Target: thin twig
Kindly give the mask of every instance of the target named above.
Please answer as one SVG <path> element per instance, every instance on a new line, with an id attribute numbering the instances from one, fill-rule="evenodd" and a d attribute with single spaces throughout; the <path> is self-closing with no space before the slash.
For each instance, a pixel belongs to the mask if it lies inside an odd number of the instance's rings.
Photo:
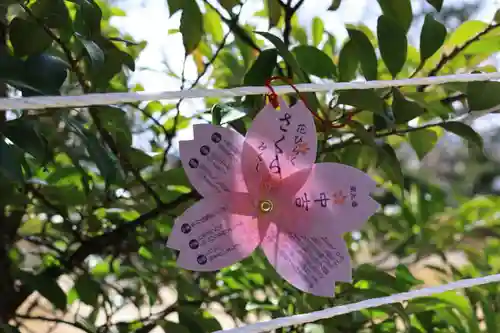
<path id="1" fill-rule="evenodd" d="M 463 44 L 453 49 L 453 51 L 448 54 L 443 55 L 438 63 L 428 74 L 429 77 L 436 76 L 443 67 L 450 61 L 451 61 L 461 53 L 468 47 L 475 42 L 480 40 L 484 36 L 495 29 L 500 27 L 500 23 L 492 23 L 486 28 L 482 31 L 472 38 L 468 40 Z M 421 86 L 416 89 L 420 92 L 423 92 L 427 86 Z"/>

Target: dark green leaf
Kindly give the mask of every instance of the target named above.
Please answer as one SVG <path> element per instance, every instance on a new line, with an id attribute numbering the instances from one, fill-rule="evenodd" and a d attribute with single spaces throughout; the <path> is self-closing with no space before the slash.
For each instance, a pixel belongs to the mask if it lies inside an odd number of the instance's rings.
<path id="1" fill-rule="evenodd" d="M 438 138 L 437 134 L 435 131 L 428 129 L 422 129 L 408 133 L 408 138 L 419 159 L 422 160 L 435 146 L 437 142 Z"/>
<path id="2" fill-rule="evenodd" d="M 81 125 L 69 119 L 67 119 L 68 124 L 72 127 L 74 131 L 83 141 L 86 147 L 91 160 L 95 163 L 101 174 L 101 175 L 105 180 L 107 184 L 122 184 L 124 180 L 125 176 L 115 155 L 108 151 L 101 143 L 94 133 L 90 132 Z"/>
<path id="3" fill-rule="evenodd" d="M 396 124 L 405 124 L 411 120 L 416 118 L 420 116 L 425 113 L 425 109 L 421 107 L 418 103 L 408 100 L 397 88 L 393 88 L 393 100 L 392 109 L 394 116 Z"/>
<path id="4" fill-rule="evenodd" d="M 69 32 L 64 30 L 71 30 L 71 20 L 68 9 L 65 4 L 64 0 L 39 0 L 35 2 L 31 8 L 33 12 L 46 26 L 50 28 L 62 30 L 63 35 L 65 35 Z"/>
<path id="5" fill-rule="evenodd" d="M 191 331 L 189 329 L 182 325 L 169 321 L 164 321 L 160 323 L 160 325 L 166 333 L 191 333 Z"/>
<path id="6" fill-rule="evenodd" d="M 382 10 L 384 16 L 388 17 L 392 19 L 397 22 L 404 31 L 405 35 L 407 32 L 411 24 L 413 17 L 411 2 L 410 0 L 377 0 Z"/>
<path id="7" fill-rule="evenodd" d="M 487 82 L 469 82 L 467 86 L 467 95 L 468 105 L 471 111 L 481 111 L 490 109 L 496 107 L 500 104 L 500 82 L 485 81 Z"/>
<path id="8" fill-rule="evenodd" d="M 435 8 L 438 12 L 441 11 L 443 4 L 444 0 L 427 0 L 427 2 Z"/>
<path id="9" fill-rule="evenodd" d="M 303 70 L 309 74 L 317 76 L 321 78 L 328 78 L 333 79 L 335 78 L 336 68 L 331 58 L 323 52 L 315 47 L 306 45 L 302 45 L 295 47 L 292 51 L 299 64 Z"/>
<path id="10" fill-rule="evenodd" d="M 388 143 L 384 143 L 379 147 L 378 156 L 378 163 L 383 170 L 387 176 L 394 184 L 399 185 L 403 187 L 404 182 L 404 178 L 400 162 L 393 148 Z"/>
<path id="11" fill-rule="evenodd" d="M 282 12 L 281 7 L 281 6 L 278 0 L 266 0 L 266 4 L 269 15 L 269 28 L 271 28 L 277 25 L 281 17 Z"/>
<path id="12" fill-rule="evenodd" d="M 98 110 L 100 121 L 103 128 L 111 134 L 120 148 L 129 148 L 132 144 L 132 135 L 129 122 L 127 118 L 127 114 L 121 109 L 117 107 L 107 106 L 99 106 L 95 108 Z"/>
<path id="13" fill-rule="evenodd" d="M 180 25 L 180 31 L 182 35 L 186 54 L 191 54 L 198 46 L 201 40 L 203 32 L 203 17 L 199 7 L 195 0 L 184 0 L 183 9 Z"/>
<path id="14" fill-rule="evenodd" d="M 21 166 L 23 161 L 20 151 L 14 146 L 6 143 L 4 139 L 0 137 L 0 173 L 6 178 L 12 181 L 22 182 L 24 181 L 24 177 Z"/>
<path id="15" fill-rule="evenodd" d="M 340 7 L 342 0 L 332 0 L 332 3 L 328 9 L 330 11 L 335 11 Z"/>
<path id="16" fill-rule="evenodd" d="M 383 15 L 379 17 L 377 27 L 377 33 L 381 55 L 383 60 L 392 76 L 395 77 L 402 69 L 406 60 L 407 54 L 407 40 L 405 32 L 401 28 L 393 19 L 392 19 Z"/>
<path id="17" fill-rule="evenodd" d="M 212 124 L 218 126 L 221 124 L 222 115 L 221 112 L 222 111 L 220 106 L 219 104 L 215 104 L 212 108 L 211 110 L 212 118 Z"/>
<path id="18" fill-rule="evenodd" d="M 221 327 L 217 320 L 216 320 L 207 312 L 196 308 L 192 306 L 181 306 L 178 311 L 179 317 L 179 323 L 189 329 L 190 332 L 208 333 L 216 331 L 221 329 Z"/>
<path id="19" fill-rule="evenodd" d="M 94 41 L 81 38 L 80 40 L 90 61 L 91 67 L 93 71 L 97 71 L 101 69 L 103 67 L 105 60 L 105 56 L 103 51 Z"/>
<path id="20" fill-rule="evenodd" d="M 268 40 L 275 46 L 279 53 L 283 58 L 288 65 L 291 66 L 294 72 L 301 80 L 309 82 L 306 76 L 301 69 L 299 64 L 295 58 L 281 39 L 274 35 L 270 33 L 266 32 L 260 32 L 256 31 L 255 33 L 260 34 Z"/>
<path id="21" fill-rule="evenodd" d="M 312 27 L 312 34 L 313 44 L 314 46 L 318 46 L 321 42 L 324 34 L 324 24 L 320 17 L 315 17 L 313 18 Z"/>
<path id="22" fill-rule="evenodd" d="M 43 164 L 47 163 L 49 156 L 50 158 L 51 153 L 47 144 L 47 141 L 40 132 L 39 125 L 35 120 L 21 118 L 16 120 L 8 121 L 5 125 L 5 127 L 1 130 L 5 136 L 21 149 L 30 154 Z"/>
<path id="23" fill-rule="evenodd" d="M 9 35 L 11 43 L 14 49 L 15 54 L 19 56 L 23 56 L 41 53 L 51 46 L 53 40 L 39 24 L 33 21 L 23 19 L 16 17 L 11 22 L 9 28 Z"/>
<path id="24" fill-rule="evenodd" d="M 338 94 L 338 103 L 345 105 L 350 105 L 357 108 L 361 110 L 368 110 L 381 115 L 384 115 L 384 101 L 381 97 L 377 95 L 375 91 L 370 89 L 366 89 L 364 90 L 350 90 L 340 91 Z"/>
<path id="25" fill-rule="evenodd" d="M 35 88 L 36 90 L 28 88 L 21 89 L 24 96 L 31 96 L 43 94 L 48 95 L 60 95 L 60 89 L 67 76 L 67 64 L 57 57 L 46 54 L 41 54 L 39 55 L 30 56 L 25 62 L 24 67 L 24 81 L 27 85 Z"/>
<path id="26" fill-rule="evenodd" d="M 0 324 L 0 331 L 3 333 L 20 333 L 19 329 L 13 326 L 7 324 L 1 323 Z"/>
<path id="27" fill-rule="evenodd" d="M 377 57 L 373 46 L 369 39 L 363 31 L 355 29 L 348 29 L 349 36 L 351 40 L 354 44 L 357 50 L 357 55 L 359 60 L 361 64 L 361 68 L 364 75 L 367 80 L 377 80 L 378 75 L 377 62 Z"/>
<path id="28" fill-rule="evenodd" d="M 358 49 L 354 41 L 350 39 L 344 45 L 340 52 L 339 59 L 339 81 L 344 82 L 352 81 L 355 77 L 360 61 L 358 54 Z"/>
<path id="29" fill-rule="evenodd" d="M 429 13 L 425 18 L 420 37 L 420 51 L 421 63 L 423 63 L 429 58 L 437 52 L 443 44 L 446 38 L 447 32 L 446 27 L 441 23 L 435 20 Z"/>
<path id="30" fill-rule="evenodd" d="M 78 294 L 79 298 L 82 302 L 91 306 L 96 306 L 98 301 L 99 296 L 101 293 L 101 289 L 100 284 L 93 279 L 89 275 L 84 274 L 79 276 L 75 283 L 74 288 Z"/>
<path id="31" fill-rule="evenodd" d="M 298 78 L 297 82 L 304 83 L 309 83 L 310 81 L 308 77 L 302 70 L 300 66 L 295 58 L 281 39 L 270 33 L 266 32 L 254 32 L 261 35 L 271 42 L 276 48 L 285 61 L 292 69 Z M 302 94 L 306 100 L 308 105 L 311 110 L 315 111 L 319 109 L 319 101 L 314 93 L 306 93 Z"/>
<path id="32" fill-rule="evenodd" d="M 81 0 L 77 9 L 74 22 L 74 27 L 76 32 L 88 39 L 93 40 L 101 35 L 101 26 L 102 12 L 98 4 L 92 0 Z"/>
<path id="33" fill-rule="evenodd" d="M 395 274 L 396 280 L 401 281 L 411 286 L 415 286 L 418 285 L 423 284 L 423 281 L 419 280 L 420 279 L 415 278 L 408 268 L 407 266 L 401 264 L 397 266 Z"/>
<path id="34" fill-rule="evenodd" d="M 450 121 L 451 122 L 446 122 L 440 125 L 443 129 L 461 137 L 466 140 L 467 140 L 477 146 L 482 152 L 484 148 L 483 145 L 483 140 L 481 136 L 468 125 L 460 122 Z"/>
<path id="35" fill-rule="evenodd" d="M 348 123 L 350 127 L 353 128 L 356 135 L 360 140 L 363 144 L 368 145 L 375 148 L 376 146 L 375 139 L 373 135 L 366 130 L 364 126 L 360 123 L 356 121 L 352 121 Z"/>
<path id="36" fill-rule="evenodd" d="M 263 85 L 267 78 L 271 77 L 274 69 L 276 65 L 278 53 L 276 49 L 268 49 L 261 52 L 249 70 L 245 75 L 243 81 L 244 85 L 253 86 Z"/>
<path id="37" fill-rule="evenodd" d="M 184 0 L 167 0 L 168 7 L 170 16 L 174 15 L 175 13 L 183 8 L 183 4 Z"/>
<path id="38" fill-rule="evenodd" d="M 232 8 L 240 3 L 240 1 L 238 0 L 219 0 L 219 2 L 227 11 L 231 12 Z M 182 1 L 184 0 L 180 0 L 178 1 Z"/>
<path id="39" fill-rule="evenodd" d="M 18 273 L 22 282 L 26 284 L 30 288 L 37 291 L 45 298 L 53 304 L 56 309 L 62 310 L 66 310 L 67 304 L 67 298 L 65 292 L 61 288 L 57 282 L 57 280 L 43 273 L 36 275 L 26 272 L 22 271 Z"/>

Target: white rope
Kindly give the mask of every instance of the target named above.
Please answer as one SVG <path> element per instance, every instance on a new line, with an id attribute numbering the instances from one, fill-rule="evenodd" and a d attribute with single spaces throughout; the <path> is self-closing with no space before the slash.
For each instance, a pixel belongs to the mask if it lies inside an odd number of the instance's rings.
<path id="1" fill-rule="evenodd" d="M 240 87 L 229 89 L 197 89 L 177 91 L 151 92 L 100 93 L 71 96 L 47 96 L 19 98 L 0 98 L 0 111 L 15 109 L 36 109 L 70 107 L 80 107 L 100 105 L 109 105 L 136 102 L 162 100 L 173 100 L 189 98 L 224 97 L 231 97 L 251 95 L 261 95 L 269 92 L 266 86 L 253 86 L 249 87 Z M 296 84 L 297 90 L 304 92 L 319 92 L 345 90 L 386 88 L 400 86 L 411 86 L 430 85 L 457 82 L 467 82 L 500 79 L 500 72 L 479 74 L 463 74 L 407 79 L 389 80 L 323 83 L 319 84 Z M 276 92 L 281 94 L 294 92 L 293 87 L 285 86 L 275 86 Z"/>
<path id="2" fill-rule="evenodd" d="M 496 282 L 500 282 L 500 274 L 496 274 L 478 278 L 466 279 L 439 286 L 425 288 L 408 292 L 396 294 L 390 296 L 370 299 L 355 303 L 335 307 L 314 312 L 275 319 L 268 321 L 233 329 L 217 331 L 213 333 L 254 333 L 269 332 L 275 329 L 296 325 L 310 323 L 318 320 L 325 319 L 361 310 L 399 302 L 407 301 L 416 298 L 428 296 L 435 294 L 458 289 L 469 288 L 475 286 Z"/>

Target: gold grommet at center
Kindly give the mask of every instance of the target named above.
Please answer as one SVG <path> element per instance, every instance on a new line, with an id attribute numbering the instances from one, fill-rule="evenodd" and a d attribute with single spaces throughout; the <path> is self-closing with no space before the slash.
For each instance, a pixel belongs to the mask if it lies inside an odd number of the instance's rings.
<path id="1" fill-rule="evenodd" d="M 266 213 L 268 213 L 272 211 L 273 209 L 273 204 L 271 200 L 264 200 L 260 202 L 260 208 L 261 212 Z"/>

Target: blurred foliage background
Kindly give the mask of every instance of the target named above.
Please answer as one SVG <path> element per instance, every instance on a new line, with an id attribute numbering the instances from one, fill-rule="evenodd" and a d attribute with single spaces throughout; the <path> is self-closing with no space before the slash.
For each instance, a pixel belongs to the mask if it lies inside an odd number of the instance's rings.
<path id="1" fill-rule="evenodd" d="M 189 129 L 193 122 L 219 122 L 244 134 L 265 100 L 260 96 L 221 100 L 207 97 L 200 108 L 187 114 L 180 111 L 183 101 L 134 103 L 77 109 L 15 110 L 0 113 L 0 322 L 3 332 L 148 332 L 201 333 L 265 319 L 292 315 L 419 288 L 425 285 L 497 273 L 500 267 L 500 226 L 497 218 L 500 211 L 499 132 L 497 110 L 500 103 L 500 82 L 479 82 L 307 95 L 315 110 L 327 118 L 345 120 L 346 111 L 356 114 L 349 126 L 318 133 L 321 149 L 317 160 L 349 164 L 370 173 L 381 185 L 376 197 L 383 207 L 360 231 L 345 236 L 355 263 L 353 284 L 339 284 L 333 300 L 301 293 L 282 280 L 259 252 L 241 263 L 214 273 L 195 273 L 176 268 L 175 254 L 164 246 L 175 218 L 200 197 L 191 188 L 178 161 L 176 146 L 179 131 Z M 329 23 L 316 17 L 305 27 L 296 18 L 305 0 L 164 0 L 171 16 L 180 18 L 179 27 L 164 34 L 181 34 L 184 48 L 169 50 L 185 56 L 184 64 L 196 65 L 197 79 L 191 80 L 167 68 L 165 74 L 177 79 L 184 90 L 199 87 L 228 88 L 243 85 L 262 85 L 270 75 L 283 75 L 298 83 L 402 78 L 497 71 L 496 52 L 500 51 L 499 22 L 470 20 L 483 2 L 385 0 L 371 1 L 367 11 L 381 11 L 375 30 L 361 23 L 345 25 L 349 37 L 341 40 L 327 30 Z M 0 96 L 7 97 L 135 91 L 144 89 L 128 82 L 146 42 L 134 40 L 109 23 L 113 17 L 126 15 L 117 2 L 100 0 L 2 0 L 0 4 Z M 349 314 L 303 326 L 289 327 L 279 332 L 327 333 L 344 332 L 455 332 L 459 333 L 500 332 L 500 290 L 498 285 L 488 285 Z M 337 11 L 350 0 L 329 0 L 329 11 Z M 258 9 L 243 23 L 239 15 L 247 5 Z M 255 33 L 257 23 L 266 25 L 265 32 Z M 219 102 L 223 107 L 213 115 L 210 108 Z M 409 29 L 417 33 L 410 39 Z"/>

